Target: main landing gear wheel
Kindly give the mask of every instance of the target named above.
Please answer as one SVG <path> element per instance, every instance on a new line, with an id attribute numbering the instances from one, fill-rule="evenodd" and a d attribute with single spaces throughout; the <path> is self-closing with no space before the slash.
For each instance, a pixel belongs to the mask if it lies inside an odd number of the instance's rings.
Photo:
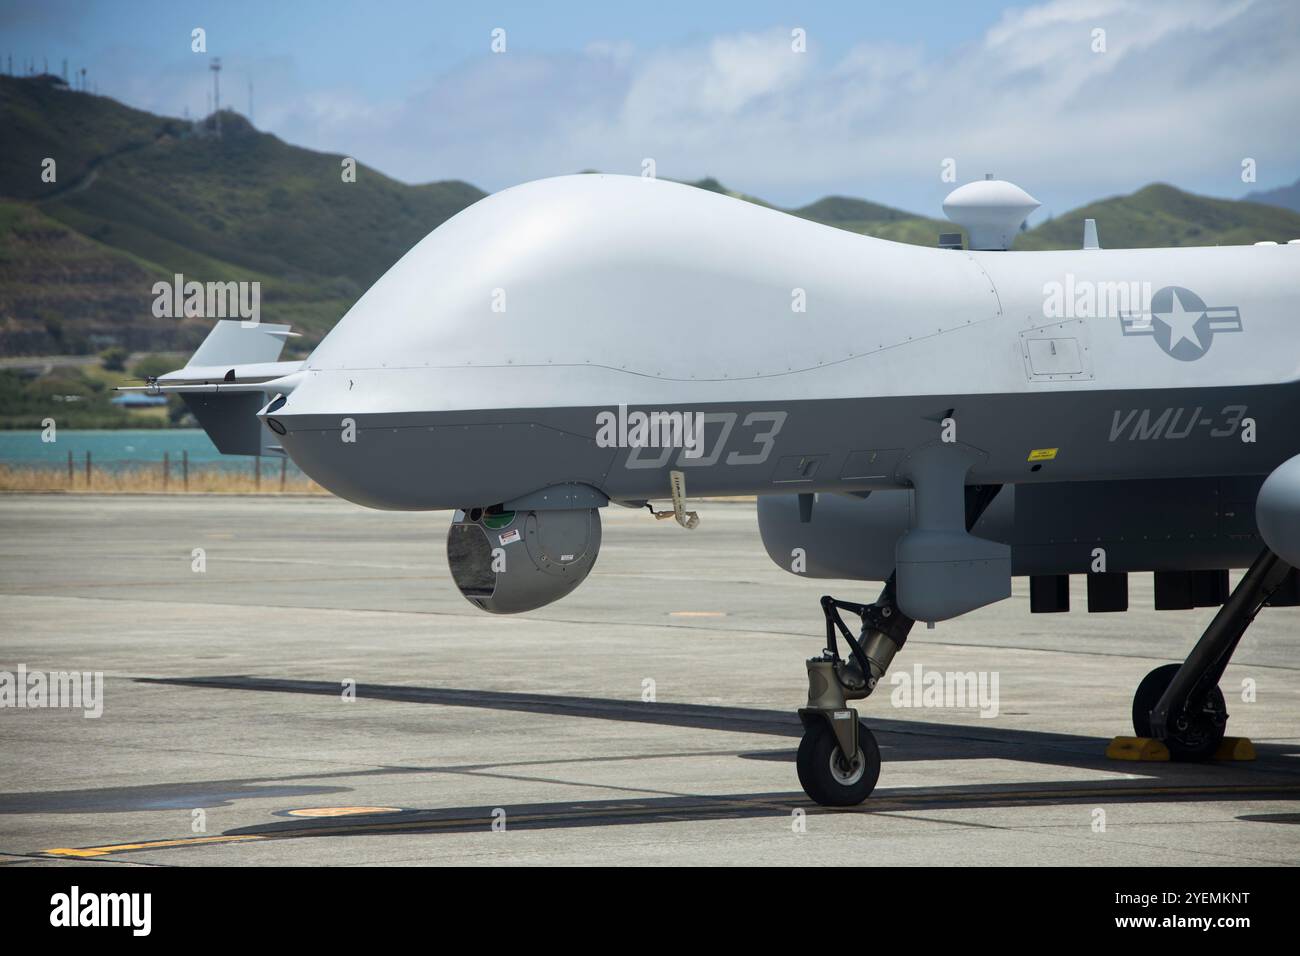
<path id="1" fill-rule="evenodd" d="M 1163 741 L 1175 761 L 1207 761 L 1214 755 L 1225 735 L 1227 716 L 1225 700 L 1220 689 L 1214 686 L 1200 707 L 1178 714 L 1170 713 L 1168 735 Z M 1151 737 L 1151 713 L 1180 668 L 1180 664 L 1167 664 L 1152 670 L 1139 684 L 1133 700 L 1133 726 L 1138 737 Z"/>
<path id="2" fill-rule="evenodd" d="M 823 720 L 816 720 L 807 728 L 798 749 L 797 762 L 798 777 L 807 796 L 820 805 L 836 807 L 854 806 L 863 802 L 872 792 L 879 778 L 881 759 L 876 741 L 864 722 L 858 721 L 858 751 L 851 760 L 846 759 L 829 725 Z"/>

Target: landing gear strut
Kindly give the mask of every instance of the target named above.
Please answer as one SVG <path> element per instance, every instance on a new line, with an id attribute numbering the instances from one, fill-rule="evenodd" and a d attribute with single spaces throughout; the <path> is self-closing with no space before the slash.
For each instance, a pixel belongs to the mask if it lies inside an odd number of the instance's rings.
<path id="1" fill-rule="evenodd" d="M 826 627 L 826 645 L 821 655 L 807 660 L 809 688 L 807 705 L 798 711 L 805 732 L 796 757 L 799 780 L 807 796 L 822 806 L 854 806 L 864 801 L 872 792 L 879 777 L 881 758 L 874 736 L 846 701 L 867 698 L 874 690 L 907 638 L 915 621 L 901 610 L 897 601 L 897 571 L 891 574 L 876 601 L 868 606 L 839 600 L 827 595 L 820 599 Z M 965 526 L 968 533 L 1001 489 L 1001 485 L 964 485 Z M 856 639 L 839 614 L 843 610 L 860 616 L 862 623 L 860 637 Z M 836 633 L 843 637 L 850 653 L 847 659 L 840 657 Z"/>
<path id="2" fill-rule="evenodd" d="M 1135 734 L 1162 740 L 1175 761 L 1201 761 L 1213 757 L 1225 735 L 1228 716 L 1225 701 L 1218 684 L 1240 640 L 1258 612 L 1284 582 L 1292 567 L 1267 548 L 1258 556 L 1209 625 L 1183 664 L 1162 665 L 1149 673 L 1139 685 L 1132 705 Z"/>
<path id="3" fill-rule="evenodd" d="M 809 691 L 807 706 L 798 710 L 805 732 L 797 753 L 798 778 L 807 796 L 822 806 L 853 806 L 868 798 L 878 779 L 881 761 L 875 738 L 846 701 L 868 697 L 903 644 L 914 622 L 899 610 L 894 597 L 895 580 L 892 574 L 876 603 L 866 606 L 823 596 L 820 603 L 826 620 L 826 646 L 821 656 L 807 660 Z M 862 619 L 861 638 L 856 640 L 840 616 L 840 610 L 856 614 Z M 836 634 L 843 637 L 849 649 L 848 660 L 840 656 Z"/>

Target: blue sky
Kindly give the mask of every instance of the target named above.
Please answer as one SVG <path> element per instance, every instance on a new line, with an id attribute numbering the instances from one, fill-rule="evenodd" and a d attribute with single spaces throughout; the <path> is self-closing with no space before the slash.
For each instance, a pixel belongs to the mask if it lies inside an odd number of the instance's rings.
<path id="1" fill-rule="evenodd" d="M 933 215 L 951 185 L 940 176 L 946 159 L 955 162 L 958 183 L 992 172 L 1020 183 L 1053 212 L 1159 181 L 1230 198 L 1300 177 L 1300 6 L 1287 0 L 1053 0 L 1035 3 L 573 3 L 569 4 L 68 2 L 2 2 L 0 6 L 0 56 L 86 69 L 101 93 L 165 115 L 202 114 L 209 100 L 208 56 L 221 56 L 223 102 L 246 114 L 249 78 L 254 81 L 256 125 L 298 145 L 347 154 L 408 183 L 457 177 L 491 190 L 525 180 L 591 168 L 636 174 L 650 157 L 661 176 L 685 179 L 714 175 L 731 187 L 793 206 L 833 193 L 855 195 Z M 190 52 L 190 30 L 207 30 L 207 56 Z M 1254 159 L 1258 183 L 1242 182 L 1241 162 Z M 506 51 L 491 52 L 495 28 L 505 29 Z M 795 29 L 806 34 L 806 53 L 794 50 Z"/>

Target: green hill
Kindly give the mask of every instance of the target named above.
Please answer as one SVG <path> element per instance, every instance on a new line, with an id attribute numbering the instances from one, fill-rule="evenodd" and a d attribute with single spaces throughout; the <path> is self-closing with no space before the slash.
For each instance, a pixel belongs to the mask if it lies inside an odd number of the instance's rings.
<path id="1" fill-rule="evenodd" d="M 803 207 L 790 209 L 778 207 L 759 198 L 727 188 L 716 179 L 710 177 L 687 184 L 848 231 L 879 238 L 924 245 L 935 245 L 941 232 L 960 232 L 952 223 L 930 219 L 890 207 L 860 199 L 838 196 L 827 197 Z"/>
<path id="2" fill-rule="evenodd" d="M 0 327 L 0 353 L 10 355 L 89 353 L 113 344 L 135 351 L 188 351 L 205 335 L 209 320 L 154 318 L 152 284 L 178 273 L 197 281 L 261 281 L 263 318 L 288 322 L 305 333 L 292 347 L 308 351 L 365 289 L 427 232 L 486 193 L 462 181 L 409 186 L 360 165 L 355 182 L 341 181 L 341 156 L 301 149 L 257 130 L 237 114 L 223 110 L 219 138 L 214 116 L 196 124 L 136 110 L 108 98 L 70 91 L 53 77 L 0 78 Z M 1300 213 L 1260 203 L 1210 199 L 1159 184 L 1086 206 L 1020 235 L 1016 249 L 1078 248 L 1085 217 L 1098 219 L 1102 246 L 1110 248 L 1251 243 L 1300 237 Z M 952 224 L 860 199 L 833 195 L 785 213 L 874 237 L 925 245 L 935 245 L 940 233 L 960 231 Z M 708 178 L 691 185 L 766 206 L 770 204 Z M 46 156 L 57 160 L 57 182 L 43 183 L 40 170 Z"/>
<path id="3" fill-rule="evenodd" d="M 858 233 L 888 240 L 935 246 L 941 233 L 953 233 L 962 231 L 950 222 L 930 219 L 876 203 L 848 197 L 830 196 L 802 208 L 787 210 L 791 214 Z"/>
<path id="4" fill-rule="evenodd" d="M 1085 218 L 1097 219 L 1100 245 L 1105 248 L 1127 248 L 1250 244 L 1267 240 L 1283 242 L 1300 237 L 1300 213 L 1258 203 L 1210 198 L 1187 193 L 1165 184 L 1152 184 L 1132 194 L 1099 201 L 1042 224 L 1019 237 L 1014 248 L 1023 250 L 1073 248 L 1081 245 Z"/>
<path id="5" fill-rule="evenodd" d="M 306 333 L 296 344 L 309 349 L 371 283 L 432 228 L 486 194 L 467 183 L 451 181 L 409 187 L 359 164 L 355 183 L 341 180 L 341 157 L 302 149 L 255 130 L 238 114 L 222 112 L 220 137 L 215 136 L 215 117 L 195 125 L 134 110 L 108 98 L 71 92 L 49 78 L 0 77 L 0 130 L 7 148 L 0 153 L 0 196 L 5 198 L 0 236 L 0 352 L 57 351 L 68 346 L 47 330 L 51 322 L 83 332 L 75 340 L 94 344 L 107 333 L 129 348 L 191 347 L 201 338 L 206 322 L 182 323 L 167 336 L 151 314 L 153 281 L 178 273 L 199 281 L 261 281 L 263 319 L 290 322 Z M 57 182 L 43 183 L 40 174 L 44 157 L 57 160 Z M 86 257 L 94 255 L 103 268 L 84 269 Z M 93 254 L 82 240 L 96 244 Z"/>
<path id="6" fill-rule="evenodd" d="M 90 239 L 47 215 L 36 205 L 0 199 L 0 353 L 11 355 L 85 354 L 119 343 L 132 350 L 174 350 L 188 348 L 205 333 L 208 321 L 157 319 L 151 314 L 151 287 L 159 278 L 168 278 L 157 266 Z"/>

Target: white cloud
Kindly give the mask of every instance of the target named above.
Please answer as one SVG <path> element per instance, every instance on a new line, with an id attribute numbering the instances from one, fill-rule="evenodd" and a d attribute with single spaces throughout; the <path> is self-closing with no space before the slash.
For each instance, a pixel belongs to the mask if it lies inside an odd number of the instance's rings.
<path id="1" fill-rule="evenodd" d="M 939 181 L 940 163 L 952 156 L 964 181 L 991 171 L 1021 183 L 1057 212 L 1083 201 L 1161 180 L 1220 195 L 1239 195 L 1252 188 L 1238 180 L 1241 158 L 1256 158 L 1263 183 L 1294 177 L 1300 169 L 1300 142 L 1294 120 L 1300 113 L 1300 7 L 1289 0 L 1053 0 L 1037 6 L 1009 11 L 979 39 L 941 56 L 927 51 L 922 37 L 911 47 L 864 42 L 831 61 L 813 32 L 805 54 L 791 50 L 789 25 L 705 39 L 684 48 L 638 50 L 629 38 L 612 37 L 570 54 L 484 53 L 431 80 L 426 88 L 379 103 L 357 98 L 344 79 L 336 90 L 300 91 L 288 76 L 260 97 L 259 123 L 292 142 L 347 153 L 409 182 L 455 177 L 489 188 L 589 168 L 636 174 L 643 157 L 655 157 L 660 176 L 686 178 L 714 175 L 736 188 L 792 205 L 831 192 L 854 194 L 932 214 L 950 186 Z M 1106 53 L 1092 52 L 1093 29 L 1106 30 Z"/>

